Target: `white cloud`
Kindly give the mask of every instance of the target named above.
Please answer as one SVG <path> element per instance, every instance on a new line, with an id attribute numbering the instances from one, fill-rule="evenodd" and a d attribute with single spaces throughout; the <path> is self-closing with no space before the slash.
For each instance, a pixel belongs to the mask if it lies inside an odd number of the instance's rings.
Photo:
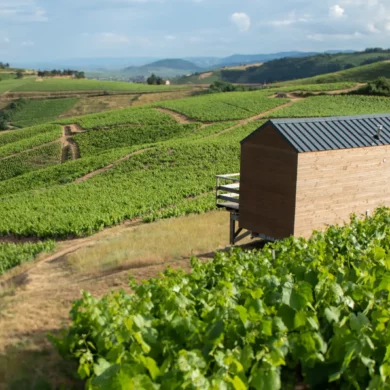
<path id="1" fill-rule="evenodd" d="M 22 42 L 22 46 L 34 46 L 35 44 L 33 41 L 29 40 Z"/>
<path id="2" fill-rule="evenodd" d="M 366 30 L 371 33 L 376 33 L 380 31 L 376 28 L 375 24 L 371 23 L 368 23 L 366 26 Z"/>
<path id="3" fill-rule="evenodd" d="M 176 36 L 172 35 L 166 35 L 164 38 L 165 40 L 170 41 L 176 40 Z"/>
<path id="4" fill-rule="evenodd" d="M 249 31 L 251 24 L 251 20 L 249 16 L 245 13 L 233 13 L 231 17 L 231 20 L 236 26 L 240 32 L 245 32 Z"/>
<path id="5" fill-rule="evenodd" d="M 3 42 L 8 44 L 9 42 L 10 44 L 10 39 L 8 37 L 4 37 L 3 40 Z"/>
<path id="6" fill-rule="evenodd" d="M 344 16 L 345 12 L 344 7 L 343 9 L 340 5 L 336 4 L 336 5 L 331 6 L 329 10 L 329 15 L 334 18 L 341 18 Z"/>

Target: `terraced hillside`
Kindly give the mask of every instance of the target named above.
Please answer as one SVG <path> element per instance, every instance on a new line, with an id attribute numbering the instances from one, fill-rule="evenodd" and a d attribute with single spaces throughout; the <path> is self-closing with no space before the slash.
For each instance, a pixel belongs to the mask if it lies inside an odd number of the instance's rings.
<path id="1" fill-rule="evenodd" d="M 294 90 L 316 90 L 316 86 L 292 86 L 284 99 L 276 97 L 276 90 L 224 93 L 157 102 L 152 104 L 68 118 L 61 118 L 51 123 L 0 132 L 0 272 L 0 285 L 22 270 L 33 268 L 32 260 L 43 251 L 52 251 L 55 246 L 62 248 L 59 253 L 69 254 L 89 236 L 98 232 L 110 234 L 104 229 L 125 223 L 133 225 L 192 214 L 201 214 L 215 209 L 215 174 L 235 172 L 239 170 L 240 154 L 240 140 L 256 129 L 269 117 L 336 115 L 390 112 L 389 99 L 355 96 L 326 96 L 299 98 L 293 95 Z M 9 346 L 10 332 L 15 332 L 11 315 L 0 319 L 0 327 L 7 330 L 4 341 L 0 335 L 0 344 Z M 337 95 L 342 89 L 355 88 L 353 84 L 321 85 L 320 91 L 328 89 Z M 42 314 L 43 309 L 30 300 L 25 311 L 30 314 L 33 309 Z M 69 299 L 49 297 L 54 307 L 58 307 L 60 301 L 69 306 Z M 42 267 L 58 266 L 57 262 L 43 262 Z M 107 266 L 110 272 L 116 263 L 114 258 Z M 73 271 L 64 271 L 68 279 Z M 68 382 L 59 382 L 68 389 Z M 39 278 L 33 282 L 41 286 Z M 26 120 L 21 116 L 18 121 Z"/>
<path id="2" fill-rule="evenodd" d="M 287 99 L 274 98 L 274 91 L 263 91 L 223 93 L 162 102 L 147 106 L 135 107 L 72 118 L 60 119 L 57 123 L 10 131 L 0 135 L 0 163 L 3 167 L 0 184 L 2 207 L 0 211 L 0 234 L 4 236 L 46 238 L 60 238 L 86 235 L 127 219 L 146 218 L 173 204 L 184 211 L 192 206 L 186 199 L 212 192 L 215 173 L 237 171 L 239 162 L 239 140 L 260 125 L 261 120 L 271 117 L 327 115 L 385 112 L 390 110 L 387 99 L 355 96 L 325 96 L 302 99 L 297 98 Z M 213 208 L 212 195 L 206 208 Z M 154 186 L 156 182 L 162 183 L 160 188 Z"/>

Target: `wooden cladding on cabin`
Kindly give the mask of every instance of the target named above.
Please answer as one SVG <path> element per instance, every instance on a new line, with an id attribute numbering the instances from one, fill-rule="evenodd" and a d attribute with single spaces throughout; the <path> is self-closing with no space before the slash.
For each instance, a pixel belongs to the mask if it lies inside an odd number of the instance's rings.
<path id="1" fill-rule="evenodd" d="M 331 224 L 340 223 L 348 220 L 351 213 L 364 214 L 368 210 L 372 211 L 376 208 L 383 205 L 390 206 L 390 146 L 377 146 L 371 147 L 330 151 L 304 153 L 298 154 L 298 172 L 294 235 L 309 237 L 313 229 L 320 230 Z"/>
<path id="2" fill-rule="evenodd" d="M 294 234 L 295 207 L 298 155 L 290 145 L 271 125 L 264 128 L 255 134 L 242 144 L 241 157 L 240 192 L 240 227 L 275 238 L 283 238 Z"/>

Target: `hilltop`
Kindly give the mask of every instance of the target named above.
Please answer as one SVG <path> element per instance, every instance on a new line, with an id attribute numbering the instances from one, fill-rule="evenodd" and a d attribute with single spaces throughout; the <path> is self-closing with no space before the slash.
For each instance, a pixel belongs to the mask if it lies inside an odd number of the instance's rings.
<path id="1" fill-rule="evenodd" d="M 147 77 L 153 73 L 159 76 L 164 77 L 173 77 L 179 74 L 187 74 L 195 72 L 201 69 L 196 65 L 189 61 L 181 59 L 164 59 L 152 63 L 137 67 L 133 67 L 133 66 L 125 68 L 122 72 L 128 76 L 142 76 Z"/>

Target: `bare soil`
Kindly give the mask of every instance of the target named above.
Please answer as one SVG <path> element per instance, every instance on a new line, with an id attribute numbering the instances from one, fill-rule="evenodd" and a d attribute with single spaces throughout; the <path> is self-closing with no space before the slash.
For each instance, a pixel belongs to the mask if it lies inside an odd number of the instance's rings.
<path id="1" fill-rule="evenodd" d="M 61 160 L 64 164 L 68 159 L 70 153 L 72 161 L 73 160 L 80 158 L 80 153 L 79 148 L 77 144 L 72 137 L 74 134 L 84 132 L 84 131 L 80 126 L 76 124 L 69 125 L 63 126 L 63 134 L 61 138 L 62 148 L 62 158 Z"/>
<path id="2" fill-rule="evenodd" d="M 207 73 L 203 73 L 199 75 L 198 79 L 204 79 L 208 77 L 212 76 L 213 72 L 205 72 Z"/>

